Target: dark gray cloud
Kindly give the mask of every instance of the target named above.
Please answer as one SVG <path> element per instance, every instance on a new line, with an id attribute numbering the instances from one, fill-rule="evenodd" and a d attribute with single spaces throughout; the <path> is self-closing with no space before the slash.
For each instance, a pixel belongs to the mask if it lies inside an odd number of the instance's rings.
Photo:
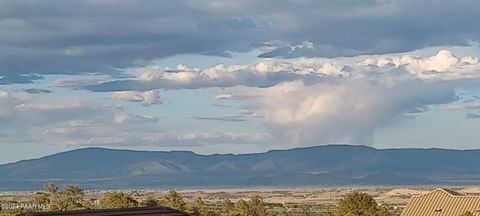
<path id="1" fill-rule="evenodd" d="M 469 40 L 479 40 L 480 29 L 474 27 L 480 18 L 480 2 L 473 0 L 463 0 L 457 1 L 439 0 L 434 3 L 424 0 L 369 0 L 365 1 L 347 0 L 329 0 L 325 1 L 305 0 L 266 0 L 262 1 L 246 0 L 193 0 L 159 1 L 144 0 L 134 1 L 121 0 L 105 1 L 83 0 L 62 1 L 0 0 L 0 7 L 0 84 L 33 82 L 44 74 L 73 74 L 99 72 L 104 73 L 119 73 L 114 69 L 141 64 L 148 60 L 186 53 L 229 56 L 228 51 L 244 51 L 256 48 L 271 41 L 279 41 L 294 45 L 308 40 L 314 44 L 313 48 L 300 48 L 293 51 L 287 45 L 261 56 L 268 57 L 322 56 L 328 57 L 405 51 L 435 45 L 463 45 Z"/>
<path id="2" fill-rule="evenodd" d="M 31 94 L 44 94 L 51 93 L 51 91 L 46 89 L 32 88 L 28 88 L 30 89 L 25 89 L 24 91 Z"/>
<path id="3" fill-rule="evenodd" d="M 308 74 L 306 75 L 301 75 L 289 72 L 282 72 L 263 74 L 264 75 L 255 74 L 249 71 L 245 71 L 244 73 L 239 73 L 239 76 L 234 79 L 218 79 L 202 78 L 196 79 L 191 82 L 176 82 L 171 80 L 161 79 L 157 79 L 149 81 L 129 79 L 125 80 L 115 80 L 93 85 L 86 86 L 85 89 L 97 92 L 124 91 L 146 91 L 156 89 L 196 89 L 214 87 L 230 87 L 242 85 L 253 87 L 270 87 L 282 82 L 290 80 L 303 80 L 308 83 L 318 82 L 326 78 Z"/>

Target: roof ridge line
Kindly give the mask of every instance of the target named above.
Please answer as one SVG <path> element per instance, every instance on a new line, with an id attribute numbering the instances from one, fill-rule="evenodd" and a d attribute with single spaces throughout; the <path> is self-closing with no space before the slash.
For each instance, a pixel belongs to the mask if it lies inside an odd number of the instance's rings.
<path id="1" fill-rule="evenodd" d="M 438 188 L 434 191 L 441 191 L 451 196 L 456 197 L 460 196 L 462 197 L 466 196 L 466 195 L 459 192 L 455 191 L 451 189 L 445 188 Z"/>
<path id="2" fill-rule="evenodd" d="M 467 197 L 470 195 L 465 195 L 454 191 L 450 189 L 444 188 L 437 188 L 433 190 L 419 195 L 415 195 L 411 197 L 414 198 L 418 198 L 423 197 L 432 193 L 438 192 L 442 192 L 442 193 L 452 197 Z M 478 196 L 474 196 L 472 197 L 476 197 Z"/>

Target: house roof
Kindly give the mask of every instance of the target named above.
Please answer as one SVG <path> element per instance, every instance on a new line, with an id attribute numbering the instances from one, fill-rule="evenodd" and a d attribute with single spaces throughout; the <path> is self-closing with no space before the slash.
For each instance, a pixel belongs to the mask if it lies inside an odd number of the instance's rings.
<path id="1" fill-rule="evenodd" d="M 194 215 L 170 208 L 164 207 L 146 207 L 144 208 L 135 208 L 113 209 L 107 209 L 85 210 L 72 211 L 58 212 L 49 212 L 27 213 L 20 214 L 17 216 L 69 216 L 71 215 L 84 216 L 141 216 L 149 215 L 150 216 L 192 216 Z"/>
<path id="2" fill-rule="evenodd" d="M 459 216 L 469 211 L 475 216 L 480 216 L 480 196 L 470 196 L 459 193 L 449 189 L 437 189 L 430 193 L 412 197 L 412 198 L 400 216 Z"/>

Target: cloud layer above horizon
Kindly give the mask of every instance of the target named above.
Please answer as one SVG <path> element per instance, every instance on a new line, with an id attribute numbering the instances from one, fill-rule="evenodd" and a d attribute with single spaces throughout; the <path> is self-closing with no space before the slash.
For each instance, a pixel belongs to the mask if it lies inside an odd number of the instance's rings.
<path id="1" fill-rule="evenodd" d="M 430 1 L 396 0 L 339 1 L 291 0 L 238 1 L 228 0 L 128 1 L 124 0 L 101 1 L 87 0 L 58 1 L 50 0 L 0 0 L 0 138 L 0 147 L 12 152 L 15 145 L 32 146 L 31 153 L 52 145 L 73 148 L 84 146 L 104 146 L 161 149 L 191 149 L 203 152 L 251 152 L 271 149 L 337 143 L 377 145 L 376 136 L 385 128 L 400 127 L 396 132 L 408 131 L 409 122 L 420 121 L 424 128 L 414 136 L 423 147 L 435 133 L 451 133 L 457 136 L 477 125 L 480 114 L 480 66 L 479 29 L 474 27 L 480 18 L 480 2 L 472 0 L 456 1 L 438 0 L 433 5 Z M 445 123 L 461 122 L 449 131 L 434 131 L 423 117 L 431 115 Z M 471 137 L 463 147 L 472 148 L 475 137 Z M 393 148 L 402 141 L 392 139 Z"/>

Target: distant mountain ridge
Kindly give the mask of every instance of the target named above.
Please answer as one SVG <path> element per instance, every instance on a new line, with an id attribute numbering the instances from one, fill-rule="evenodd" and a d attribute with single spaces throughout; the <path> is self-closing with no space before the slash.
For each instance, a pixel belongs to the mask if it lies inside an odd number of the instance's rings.
<path id="1" fill-rule="evenodd" d="M 274 150 L 263 153 L 232 155 L 232 154 L 201 155 L 185 151 L 167 152 L 119 150 L 100 148 L 88 148 L 69 151 L 35 159 L 0 165 L 0 190 L 18 190 L 39 189 L 47 181 L 59 184 L 72 183 L 87 188 L 147 188 L 190 187 L 241 187 L 264 186 L 328 186 L 425 185 L 454 184 L 480 184 L 480 150 L 414 149 L 379 149 L 358 145 L 326 145 L 316 147 L 300 148 L 285 150 Z"/>

